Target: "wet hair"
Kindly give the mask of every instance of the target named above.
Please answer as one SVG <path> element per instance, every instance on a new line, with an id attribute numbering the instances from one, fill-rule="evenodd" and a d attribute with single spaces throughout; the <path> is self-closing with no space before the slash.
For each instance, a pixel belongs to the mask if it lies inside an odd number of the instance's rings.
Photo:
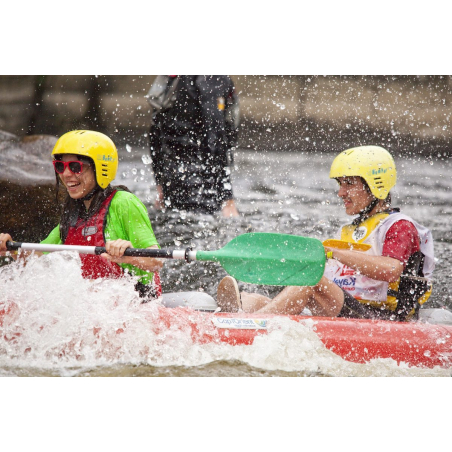
<path id="1" fill-rule="evenodd" d="M 59 176 L 56 172 L 56 185 L 55 189 L 56 201 L 60 206 L 60 239 L 64 242 L 68 234 L 69 228 L 75 226 L 79 218 L 87 220 L 96 214 L 99 210 L 103 202 L 110 196 L 113 191 L 117 190 L 131 192 L 126 186 L 121 185 L 112 187 L 110 184 L 104 189 L 99 186 L 95 177 L 96 185 L 94 189 L 84 197 L 80 199 L 74 199 L 70 197 L 69 193 L 66 193 L 65 199 L 61 203 L 60 190 L 60 180 Z M 80 155 L 76 155 L 79 161 L 89 164 L 93 171 L 96 178 L 96 170 L 94 162 L 91 158 Z M 88 210 L 83 201 L 92 199 Z M 63 154 L 59 154 L 54 156 L 56 160 L 61 160 Z"/>

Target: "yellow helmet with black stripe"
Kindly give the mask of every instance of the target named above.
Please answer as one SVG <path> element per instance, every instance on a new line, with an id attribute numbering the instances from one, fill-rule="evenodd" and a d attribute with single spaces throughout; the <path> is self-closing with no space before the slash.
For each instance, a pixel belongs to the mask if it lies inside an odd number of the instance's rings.
<path id="1" fill-rule="evenodd" d="M 118 153 L 115 145 L 111 139 L 105 135 L 99 132 L 87 130 L 76 130 L 67 133 L 61 136 L 56 143 L 51 155 L 68 154 L 75 154 L 88 157 L 93 160 L 95 167 L 96 179 L 99 186 L 104 189 L 113 181 L 116 175 L 118 166 Z"/>
<path id="2" fill-rule="evenodd" d="M 343 151 L 333 161 L 330 172 L 330 178 L 350 177 L 354 177 L 358 176 L 364 179 L 373 195 L 378 199 L 386 199 L 391 188 L 396 184 L 397 176 L 396 168 L 394 160 L 391 154 L 384 148 L 377 146 L 360 146 Z"/>

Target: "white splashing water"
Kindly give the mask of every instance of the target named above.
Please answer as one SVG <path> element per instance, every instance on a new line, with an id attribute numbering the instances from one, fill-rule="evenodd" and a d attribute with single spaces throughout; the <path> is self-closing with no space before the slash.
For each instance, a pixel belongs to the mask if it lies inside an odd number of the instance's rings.
<path id="1" fill-rule="evenodd" d="M 284 319 L 273 320 L 267 335 L 258 336 L 252 346 L 235 346 L 216 342 L 201 344 L 193 342 L 191 328 L 178 321 L 166 326 L 160 316 L 161 308 L 157 302 L 142 304 L 134 288 L 135 280 L 131 279 L 90 281 L 82 278 L 78 254 L 62 252 L 31 258 L 25 266 L 17 262 L 0 269 L 0 312 L 7 312 L 0 319 L 0 375 L 14 374 L 14 369 L 44 369 L 64 375 L 76 374 L 83 370 L 101 366 L 113 367 L 120 365 L 182 366 L 194 367 L 220 361 L 245 363 L 255 368 L 271 371 L 300 372 L 306 375 L 356 376 L 450 376 L 450 372 L 443 369 L 413 369 L 389 359 L 375 360 L 368 364 L 349 363 L 325 348 L 312 329 L 310 322 L 303 324 Z M 193 318 L 201 314 L 194 312 Z"/>

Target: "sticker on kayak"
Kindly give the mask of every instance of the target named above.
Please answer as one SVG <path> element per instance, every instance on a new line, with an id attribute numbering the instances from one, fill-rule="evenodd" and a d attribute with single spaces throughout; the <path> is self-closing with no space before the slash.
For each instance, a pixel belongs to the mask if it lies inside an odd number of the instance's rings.
<path id="1" fill-rule="evenodd" d="M 259 319 L 237 318 L 215 317 L 212 320 L 213 324 L 218 328 L 239 329 L 267 329 L 267 319 Z"/>

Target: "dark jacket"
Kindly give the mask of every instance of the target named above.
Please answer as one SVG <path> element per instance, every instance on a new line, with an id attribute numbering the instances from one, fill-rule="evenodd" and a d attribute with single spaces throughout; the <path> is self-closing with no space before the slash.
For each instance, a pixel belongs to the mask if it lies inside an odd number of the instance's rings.
<path id="1" fill-rule="evenodd" d="M 237 144 L 238 130 L 238 102 L 233 83 L 229 77 L 224 75 L 216 76 L 193 75 L 172 77 L 169 83 L 177 83 L 174 93 L 172 105 L 161 110 L 154 110 L 150 130 L 150 151 L 156 183 L 163 188 L 165 200 L 169 201 L 170 208 L 211 212 L 220 210 L 222 202 L 233 197 L 228 165 L 232 162 L 232 153 Z"/>

